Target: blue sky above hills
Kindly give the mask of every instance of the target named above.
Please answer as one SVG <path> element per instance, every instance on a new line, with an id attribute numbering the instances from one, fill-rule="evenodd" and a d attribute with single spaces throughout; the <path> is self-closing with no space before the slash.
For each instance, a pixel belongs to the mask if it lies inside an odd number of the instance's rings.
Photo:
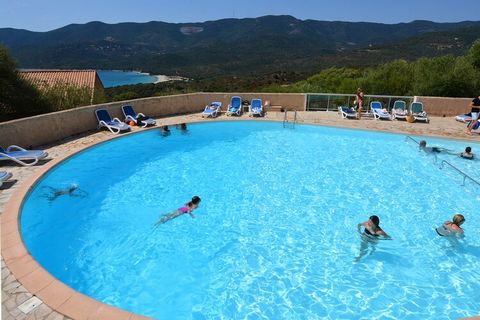
<path id="1" fill-rule="evenodd" d="M 467 20 L 480 21 L 480 0 L 367 0 L 363 1 L 353 0 L 248 0 L 240 1 L 218 0 L 86 0 L 79 1 L 53 0 L 0 0 L 0 28 L 9 27 L 34 31 L 46 31 L 58 28 L 72 23 L 84 23 L 92 21 L 100 21 L 108 23 L 160 21 L 169 22 L 201 22 L 226 18 L 252 18 L 267 15 L 290 15 L 303 20 L 308 19 L 332 21 L 339 21 L 392 23 L 409 22 L 415 20 L 428 20 L 438 22 L 455 22 Z"/>

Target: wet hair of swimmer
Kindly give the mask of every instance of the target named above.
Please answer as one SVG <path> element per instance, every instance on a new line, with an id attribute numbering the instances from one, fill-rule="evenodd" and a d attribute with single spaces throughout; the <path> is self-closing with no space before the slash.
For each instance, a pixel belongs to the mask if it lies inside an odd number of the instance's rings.
<path id="1" fill-rule="evenodd" d="M 187 204 L 191 205 L 189 204 L 195 204 L 195 205 L 199 204 L 201 200 L 200 197 L 196 196 L 192 197 L 192 200 Z"/>
<path id="2" fill-rule="evenodd" d="M 419 143 L 419 146 L 422 147 L 426 147 L 427 143 L 425 140 L 421 140 Z"/>
<path id="3" fill-rule="evenodd" d="M 371 220 L 377 228 L 379 226 L 380 220 L 379 222 L 379 217 L 375 215 L 373 215 L 369 217 L 369 220 Z"/>
<path id="4" fill-rule="evenodd" d="M 465 219 L 463 215 L 461 214 L 455 214 L 453 218 L 453 223 L 458 226 L 460 226 L 458 225 L 465 221 Z"/>
<path id="5" fill-rule="evenodd" d="M 466 147 L 465 152 L 470 153 L 471 151 L 471 147 L 467 146 L 469 147 Z"/>

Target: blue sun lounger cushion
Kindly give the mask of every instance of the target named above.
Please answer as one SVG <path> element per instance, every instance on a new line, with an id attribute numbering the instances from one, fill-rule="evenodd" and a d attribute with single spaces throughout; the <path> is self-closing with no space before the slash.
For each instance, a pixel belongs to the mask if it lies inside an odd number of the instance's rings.
<path id="1" fill-rule="evenodd" d="M 256 116 L 254 115 L 262 116 L 264 115 L 263 111 L 262 100 L 260 99 L 252 99 L 249 108 L 249 116 Z"/>
<path id="2" fill-rule="evenodd" d="M 125 117 L 125 122 L 133 121 L 138 124 L 140 123 L 142 127 L 145 127 L 156 124 L 156 122 L 153 118 L 146 116 L 142 113 L 136 113 L 131 105 L 124 105 L 121 107 L 123 113 Z"/>
<path id="3" fill-rule="evenodd" d="M 221 102 L 213 102 L 209 105 L 205 106 L 204 110 L 202 113 L 202 117 L 210 117 L 214 118 L 218 116 L 221 111 Z"/>
<path id="4" fill-rule="evenodd" d="M 111 118 L 107 110 L 105 109 L 98 109 L 94 111 L 98 121 L 98 129 L 105 127 L 110 131 L 115 134 L 117 134 L 121 132 L 122 131 L 128 131 L 130 130 L 130 126 L 120 120 L 121 119 L 115 118 Z"/>
<path id="5" fill-rule="evenodd" d="M 236 115 L 240 116 L 242 111 L 241 104 L 242 100 L 241 97 L 237 96 L 233 96 L 231 99 L 231 103 L 230 103 L 226 112 L 226 114 L 227 116 L 232 115 Z"/>
<path id="6" fill-rule="evenodd" d="M 47 157 L 48 153 L 43 150 L 27 150 L 16 145 L 12 145 L 5 150 L 0 147 L 0 160 L 10 160 L 15 162 L 24 166 L 30 166 L 35 165 L 38 161 Z"/>

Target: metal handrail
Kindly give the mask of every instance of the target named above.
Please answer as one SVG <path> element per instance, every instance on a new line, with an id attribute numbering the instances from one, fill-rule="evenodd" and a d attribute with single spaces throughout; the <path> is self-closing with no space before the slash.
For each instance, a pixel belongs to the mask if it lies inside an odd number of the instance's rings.
<path id="1" fill-rule="evenodd" d="M 446 163 L 448 165 L 462 175 L 463 175 L 463 186 L 465 185 L 465 181 L 467 178 L 474 182 L 475 183 L 480 186 L 480 182 L 476 181 L 475 179 L 471 177 L 467 174 L 462 171 L 447 161 L 445 160 L 444 159 L 441 163 L 439 168 L 442 169 Z"/>
<path id="2" fill-rule="evenodd" d="M 285 127 L 286 122 L 288 122 L 287 115 L 288 110 L 285 110 L 283 124 L 284 129 Z"/>
<path id="3" fill-rule="evenodd" d="M 297 123 L 297 112 L 295 109 L 294 113 L 294 117 L 293 128 L 295 128 L 295 124 Z"/>
<path id="4" fill-rule="evenodd" d="M 406 136 L 406 140 L 410 139 L 416 143 L 419 144 L 419 142 L 414 139 L 410 136 Z"/>

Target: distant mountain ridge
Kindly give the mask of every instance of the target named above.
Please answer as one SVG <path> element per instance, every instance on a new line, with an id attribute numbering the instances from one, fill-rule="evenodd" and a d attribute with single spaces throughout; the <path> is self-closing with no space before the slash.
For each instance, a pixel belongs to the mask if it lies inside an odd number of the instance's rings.
<path id="1" fill-rule="evenodd" d="M 310 20 L 300 20 L 290 16 L 265 16 L 257 18 L 237 19 L 225 19 L 200 23 L 170 23 L 160 22 L 108 24 L 100 22 L 92 22 L 84 24 L 73 24 L 47 32 L 36 32 L 7 28 L 0 29 L 0 43 L 8 47 L 22 68 L 85 68 L 108 69 L 139 69 L 154 73 L 173 74 L 177 73 L 184 76 L 205 77 L 228 74 L 242 74 L 275 70 L 301 70 L 307 72 L 320 68 L 345 64 L 356 65 L 370 65 L 378 63 L 378 57 L 367 50 L 378 50 L 387 54 L 388 59 L 402 58 L 413 59 L 423 56 L 434 56 L 442 54 L 463 54 L 480 33 L 480 22 L 437 23 L 428 21 L 414 21 L 409 23 L 389 24 L 358 22 L 333 22 Z"/>

